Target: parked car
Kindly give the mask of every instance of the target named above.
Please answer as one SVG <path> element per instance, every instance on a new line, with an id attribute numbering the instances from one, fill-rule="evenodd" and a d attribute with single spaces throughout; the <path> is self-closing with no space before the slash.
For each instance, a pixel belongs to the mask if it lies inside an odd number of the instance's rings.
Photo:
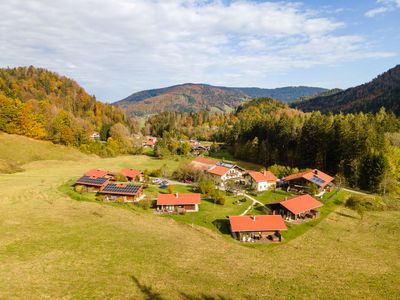
<path id="1" fill-rule="evenodd" d="M 169 186 L 166 184 L 161 184 L 159 187 L 160 188 L 165 189 Z"/>
<path id="2" fill-rule="evenodd" d="M 153 178 L 155 179 L 152 179 L 152 183 L 155 184 L 160 184 L 162 182 L 161 179 L 157 178 Z"/>
<path id="3" fill-rule="evenodd" d="M 165 185 L 168 185 L 170 183 L 166 180 L 163 180 L 161 183 Z"/>

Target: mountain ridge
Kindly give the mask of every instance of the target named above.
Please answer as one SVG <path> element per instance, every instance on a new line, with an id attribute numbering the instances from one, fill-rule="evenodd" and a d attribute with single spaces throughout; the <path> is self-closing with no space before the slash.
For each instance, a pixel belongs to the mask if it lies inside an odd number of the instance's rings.
<path id="1" fill-rule="evenodd" d="M 397 65 L 366 83 L 329 95 L 321 96 L 317 96 L 307 100 L 293 103 L 292 106 L 307 112 L 319 110 L 323 113 L 341 113 L 367 112 L 376 113 L 383 107 L 387 110 L 399 115 L 400 115 L 400 65 Z"/>
<path id="2" fill-rule="evenodd" d="M 182 112 L 199 111 L 204 110 L 225 112 L 234 110 L 240 104 L 255 97 L 265 97 L 274 98 L 284 102 L 290 102 L 302 96 L 308 96 L 327 90 L 323 88 L 299 86 L 297 87 L 284 87 L 273 89 L 266 89 L 254 87 L 233 87 L 215 86 L 207 84 L 197 83 L 185 83 L 162 88 L 147 90 L 137 92 L 121 100 L 112 103 L 113 105 L 122 107 L 130 114 L 148 114 L 157 113 L 163 111 L 177 111 Z"/>

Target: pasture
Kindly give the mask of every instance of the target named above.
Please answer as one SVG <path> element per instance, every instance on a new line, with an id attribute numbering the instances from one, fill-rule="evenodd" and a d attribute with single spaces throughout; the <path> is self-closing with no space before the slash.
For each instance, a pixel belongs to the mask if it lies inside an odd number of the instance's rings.
<path id="1" fill-rule="evenodd" d="M 129 210 L 96 202 L 76 201 L 58 190 L 60 186 L 90 168 L 118 170 L 122 167 L 129 167 L 154 169 L 165 163 L 170 170 L 179 166 L 184 160 L 161 161 L 147 156 L 127 156 L 105 159 L 83 156 L 70 160 L 40 160 L 21 165 L 25 171 L 0 176 L 0 299 L 209 299 L 312 298 L 347 299 L 358 298 L 381 299 L 398 299 L 400 292 L 400 238 L 400 211 L 369 212 L 361 221 L 358 215 L 340 205 L 335 206 L 323 220 L 289 241 L 278 245 L 260 245 L 256 247 L 249 247 L 228 238 L 205 226 L 199 226 L 200 217 L 193 222 L 178 219 L 191 216 L 163 217 L 139 210 Z M 201 203 L 205 213 L 211 209 L 214 203 Z"/>

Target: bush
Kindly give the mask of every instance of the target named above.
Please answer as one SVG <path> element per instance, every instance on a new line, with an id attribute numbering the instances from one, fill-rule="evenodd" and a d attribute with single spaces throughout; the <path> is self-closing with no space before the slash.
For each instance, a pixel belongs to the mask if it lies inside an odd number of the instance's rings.
<path id="1" fill-rule="evenodd" d="M 240 199 L 239 200 L 239 201 L 245 203 L 243 202 L 247 202 L 247 198 L 242 198 Z"/>
<path id="2" fill-rule="evenodd" d="M 361 219 L 363 218 L 365 212 L 368 211 L 380 211 L 385 209 L 386 205 L 380 197 L 371 197 L 359 195 L 352 195 L 347 199 L 344 206 L 355 211 L 359 214 Z"/>
<path id="3" fill-rule="evenodd" d="M 74 190 L 78 193 L 82 194 L 84 191 L 84 186 L 82 185 L 75 185 Z"/>
<path id="4" fill-rule="evenodd" d="M 144 210 L 148 210 L 151 206 L 151 201 L 147 200 L 142 200 L 139 202 L 139 206 Z"/>
<path id="5" fill-rule="evenodd" d="M 215 202 L 220 205 L 224 205 L 226 201 L 226 198 L 224 194 L 218 191 L 217 191 L 214 196 Z"/>

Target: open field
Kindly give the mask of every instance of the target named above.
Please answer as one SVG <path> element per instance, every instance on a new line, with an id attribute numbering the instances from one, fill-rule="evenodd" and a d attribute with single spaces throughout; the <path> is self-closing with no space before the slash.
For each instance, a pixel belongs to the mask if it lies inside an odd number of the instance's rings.
<path id="1" fill-rule="evenodd" d="M 400 211 L 390 211 L 367 213 L 362 221 L 355 213 L 340 206 L 331 207 L 335 210 L 297 238 L 281 244 L 250 247 L 231 240 L 205 227 L 178 222 L 173 218 L 157 216 L 151 213 L 124 209 L 99 203 L 73 200 L 58 190 L 59 186 L 90 168 L 96 167 L 114 170 L 127 166 L 152 169 L 157 168 L 165 162 L 145 156 L 125 156 L 111 159 L 86 158 L 74 161 L 38 161 L 23 165 L 24 172 L 0 175 L 0 299 L 60 299 L 215 299 L 306 298 L 343 299 L 358 298 L 381 299 L 398 299 L 400 292 L 400 238 Z M 215 204 L 203 202 L 200 208 L 208 211 Z M 168 161 L 168 168 L 177 167 L 182 161 Z"/>

